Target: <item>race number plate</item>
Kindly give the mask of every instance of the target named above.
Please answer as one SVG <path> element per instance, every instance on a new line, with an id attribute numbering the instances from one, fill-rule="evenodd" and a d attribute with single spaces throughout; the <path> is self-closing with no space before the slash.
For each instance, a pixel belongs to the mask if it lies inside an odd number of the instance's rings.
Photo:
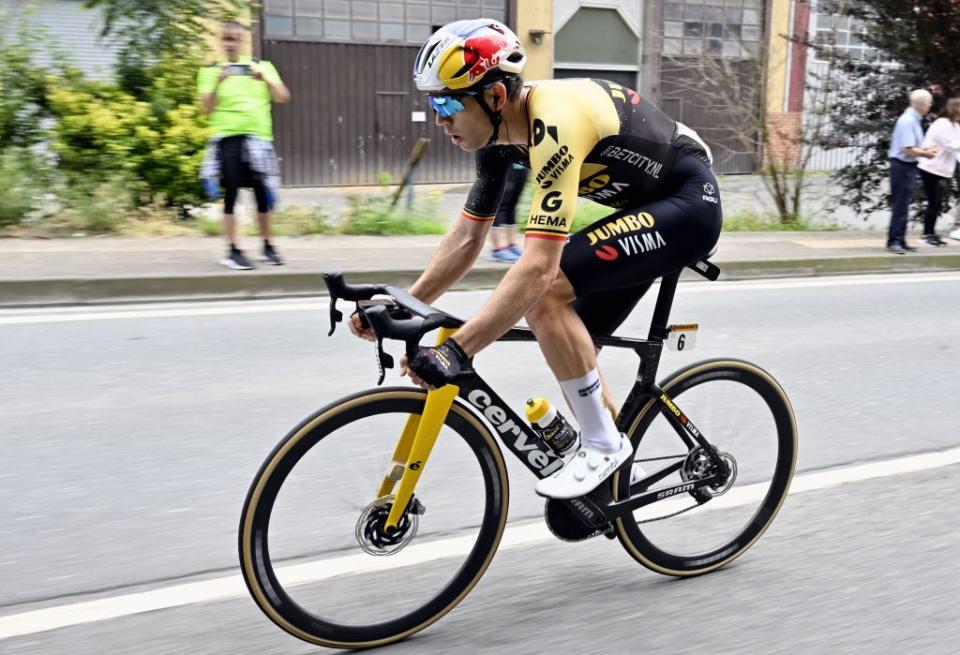
<path id="1" fill-rule="evenodd" d="M 668 348 L 672 350 L 679 351 L 693 350 L 695 346 L 698 329 L 698 324 L 681 324 L 668 326 L 669 335 L 667 341 Z"/>

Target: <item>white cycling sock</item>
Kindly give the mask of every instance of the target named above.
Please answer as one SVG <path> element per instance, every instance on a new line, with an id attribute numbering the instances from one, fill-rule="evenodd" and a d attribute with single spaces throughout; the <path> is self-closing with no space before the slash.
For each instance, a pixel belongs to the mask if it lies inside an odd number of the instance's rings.
<path id="1" fill-rule="evenodd" d="M 581 428 L 581 442 L 588 447 L 607 453 L 618 452 L 620 444 L 620 434 L 610 414 L 603 405 L 601 391 L 602 391 L 598 369 L 594 368 L 581 378 L 561 381 L 559 383 L 571 406 L 576 419 Z"/>

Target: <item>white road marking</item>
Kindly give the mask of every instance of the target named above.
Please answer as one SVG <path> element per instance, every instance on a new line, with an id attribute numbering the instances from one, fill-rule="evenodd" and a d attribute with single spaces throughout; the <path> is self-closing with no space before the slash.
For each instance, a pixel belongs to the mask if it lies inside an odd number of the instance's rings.
<path id="1" fill-rule="evenodd" d="M 114 305 L 100 309 L 78 308 L 17 309 L 0 311 L 0 326 L 133 319 L 252 314 L 267 314 L 277 312 L 326 312 L 329 307 L 328 298 L 318 296 L 312 299 L 284 300 L 217 301 L 200 303 L 157 303 L 121 309 Z M 678 286 L 678 294 L 736 292 L 854 286 L 960 282 L 960 273 L 932 273 L 834 276 L 756 280 L 685 283 Z M 488 291 L 451 292 L 459 294 L 474 294 L 485 297 Z M 658 287 L 656 283 L 649 294 L 655 294 Z M 343 303 L 341 309 L 350 307 L 349 303 Z"/>
<path id="2" fill-rule="evenodd" d="M 153 590 L 102 598 L 18 613 L 0 617 L 0 640 L 143 613 L 208 602 L 221 601 L 244 596 L 246 589 L 240 574 L 214 579 L 175 585 Z M 360 574 L 410 566 L 439 558 L 465 555 L 473 543 L 470 535 L 447 537 L 432 543 L 412 546 L 391 557 L 378 558 L 360 554 L 348 555 L 281 567 L 276 571 L 283 584 L 292 586 L 313 583 L 339 576 Z M 812 472 L 795 476 L 790 491 L 791 495 L 830 488 L 845 484 L 930 470 L 960 464 L 960 447 L 951 449 Z M 549 542 L 555 539 L 541 521 L 508 526 L 499 550 L 515 548 Z M 765 493 L 765 486 L 754 484 L 734 489 L 705 506 L 702 510 L 731 508 L 755 502 Z M 658 509 L 668 510 L 670 503 L 683 501 L 671 499 L 658 504 Z"/>
<path id="3" fill-rule="evenodd" d="M 261 303 L 257 301 L 223 306 L 207 303 L 193 307 L 159 308 L 144 308 L 103 311 L 84 311 L 78 312 L 61 310 L 57 313 L 22 313 L 18 315 L 0 315 L 0 325 L 12 325 L 138 319 L 251 314 L 261 314 L 296 311 L 313 312 L 327 311 L 330 305 L 326 299 L 317 298 L 316 300 L 281 303 Z"/>

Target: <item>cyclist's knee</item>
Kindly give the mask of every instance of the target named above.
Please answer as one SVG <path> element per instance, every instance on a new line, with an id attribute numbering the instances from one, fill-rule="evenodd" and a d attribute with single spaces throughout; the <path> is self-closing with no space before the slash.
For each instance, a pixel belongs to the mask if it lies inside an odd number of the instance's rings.
<path id="1" fill-rule="evenodd" d="M 557 314 L 562 311 L 575 299 L 575 293 L 572 286 L 563 273 L 559 272 L 554 281 L 535 304 L 526 312 L 525 318 L 530 325 L 556 319 Z"/>

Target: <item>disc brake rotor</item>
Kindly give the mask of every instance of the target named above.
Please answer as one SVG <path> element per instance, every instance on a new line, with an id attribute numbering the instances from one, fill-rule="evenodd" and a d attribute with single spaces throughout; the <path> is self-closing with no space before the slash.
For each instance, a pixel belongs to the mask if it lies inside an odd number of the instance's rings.
<path id="1" fill-rule="evenodd" d="M 402 514 L 395 529 L 390 531 L 385 530 L 387 520 L 394 501 L 394 496 L 387 496 L 378 499 L 369 504 L 363 511 L 357 521 L 355 535 L 358 543 L 363 551 L 371 555 L 378 556 L 392 555 L 398 552 L 411 542 L 417 533 L 420 512 L 407 511 Z M 422 507 L 415 499 L 412 504 L 415 507 Z"/>
<path id="2" fill-rule="evenodd" d="M 685 481 L 698 481 L 719 474 L 721 479 L 717 482 L 688 492 L 701 503 L 723 494 L 731 488 L 737 478 L 737 467 L 736 460 L 728 453 L 715 450 L 712 454 L 703 448 L 699 447 L 689 452 L 680 471 L 681 478 Z"/>

